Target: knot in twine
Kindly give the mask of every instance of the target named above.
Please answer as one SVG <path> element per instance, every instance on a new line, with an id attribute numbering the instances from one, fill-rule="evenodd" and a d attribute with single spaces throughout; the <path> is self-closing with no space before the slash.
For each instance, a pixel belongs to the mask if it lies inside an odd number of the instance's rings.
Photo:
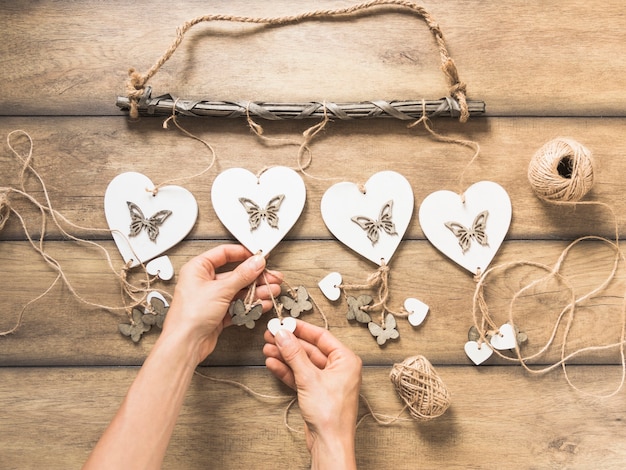
<path id="1" fill-rule="evenodd" d="M 394 385 L 397 392 L 408 408 L 411 416 L 418 420 L 425 421 L 433 419 L 443 415 L 450 405 L 450 394 L 447 388 L 431 364 L 424 356 L 418 355 L 406 359 L 401 363 L 393 365 L 390 375 L 390 379 Z"/>
<path id="2" fill-rule="evenodd" d="M 129 116 L 133 119 L 137 119 L 139 115 L 138 108 L 138 103 L 144 92 L 146 83 L 149 77 L 140 73 L 133 68 L 129 68 L 129 77 L 126 86 L 126 92 L 129 99 L 130 110 L 129 111 Z"/>
<path id="3" fill-rule="evenodd" d="M 591 153 L 586 147 L 572 139 L 564 138 L 557 138 L 548 142 L 536 152 L 531 160 L 528 170 L 528 179 L 535 193 L 542 200 L 556 202 L 576 202 L 583 198 L 592 187 L 594 178 L 593 167 L 593 161 Z"/>
<path id="4" fill-rule="evenodd" d="M 4 227 L 8 220 L 10 213 L 10 207 L 9 203 L 8 198 L 5 192 L 1 192 L 0 195 L 0 232 Z"/>

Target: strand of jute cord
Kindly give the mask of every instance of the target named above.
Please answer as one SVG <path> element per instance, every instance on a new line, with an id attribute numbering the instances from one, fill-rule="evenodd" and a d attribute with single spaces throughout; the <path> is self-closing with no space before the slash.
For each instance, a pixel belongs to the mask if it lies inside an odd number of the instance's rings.
<path id="1" fill-rule="evenodd" d="M 365 11 L 380 6 L 393 6 L 406 9 L 423 19 L 436 40 L 440 57 L 442 70 L 448 82 L 450 96 L 458 101 L 460 110 L 459 118 L 462 123 L 468 120 L 469 114 L 466 96 L 466 84 L 460 81 L 458 71 L 454 62 L 449 53 L 445 39 L 440 27 L 433 17 L 424 7 L 412 2 L 401 0 L 374 0 L 344 8 L 312 11 L 296 15 L 267 18 L 217 14 L 199 16 L 186 22 L 178 28 L 176 37 L 170 46 L 148 71 L 142 74 L 132 67 L 129 71 L 129 78 L 126 84 L 126 92 L 129 101 L 131 119 L 138 119 L 138 104 L 145 91 L 148 82 L 171 57 L 182 42 L 187 32 L 196 25 L 202 23 L 220 21 L 270 25 L 286 25 L 314 19 L 325 19 L 350 15 Z"/>

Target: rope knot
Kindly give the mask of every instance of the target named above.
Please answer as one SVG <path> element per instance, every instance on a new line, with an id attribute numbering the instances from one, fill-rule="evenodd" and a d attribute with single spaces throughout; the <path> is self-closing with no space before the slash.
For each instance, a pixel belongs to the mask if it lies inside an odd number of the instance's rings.
<path id="1" fill-rule="evenodd" d="M 132 119 L 137 119 L 139 114 L 138 111 L 138 104 L 139 100 L 144 93 L 145 88 L 145 84 L 147 81 L 147 76 L 143 75 L 135 70 L 134 68 L 129 68 L 129 78 L 126 85 L 126 90 L 130 105 L 129 114 Z"/>

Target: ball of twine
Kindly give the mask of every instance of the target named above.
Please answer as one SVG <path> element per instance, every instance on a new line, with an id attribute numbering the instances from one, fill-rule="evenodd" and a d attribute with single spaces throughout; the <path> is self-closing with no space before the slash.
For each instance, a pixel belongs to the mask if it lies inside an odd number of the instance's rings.
<path id="1" fill-rule="evenodd" d="M 411 416 L 416 419 L 424 421 L 433 419 L 443 415 L 450 405 L 450 394 L 447 388 L 431 364 L 424 356 L 418 355 L 406 359 L 401 363 L 394 364 L 390 374 L 390 378 L 398 394 L 408 407 Z"/>
<path id="2" fill-rule="evenodd" d="M 566 138 L 558 138 L 548 142 L 536 152 L 531 160 L 528 170 L 528 179 L 536 195 L 543 200 L 561 202 L 575 202 L 583 198 L 592 187 L 594 178 L 592 154 L 588 149 L 574 140 Z"/>

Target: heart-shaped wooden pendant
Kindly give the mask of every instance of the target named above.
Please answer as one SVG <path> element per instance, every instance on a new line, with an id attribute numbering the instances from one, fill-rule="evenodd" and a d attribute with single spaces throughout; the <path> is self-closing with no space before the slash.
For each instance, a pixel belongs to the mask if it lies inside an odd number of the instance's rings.
<path id="1" fill-rule="evenodd" d="M 485 361 L 493 354 L 493 350 L 487 345 L 485 343 L 481 344 L 475 341 L 469 341 L 465 343 L 464 349 L 467 355 L 472 361 L 475 365 L 479 365 Z"/>
<path id="2" fill-rule="evenodd" d="M 499 328 L 498 333 L 494 334 L 490 339 L 490 343 L 494 348 L 499 350 L 514 349 L 517 343 L 516 340 L 516 333 L 513 326 L 511 324 L 505 323 Z"/>
<path id="3" fill-rule="evenodd" d="M 268 321 L 267 327 L 273 336 L 275 336 L 279 329 L 285 329 L 293 333 L 296 327 L 296 319 L 292 317 L 283 317 L 282 321 L 278 318 L 273 318 Z"/>
<path id="4" fill-rule="evenodd" d="M 510 198 L 505 190 L 495 182 L 481 181 L 470 186 L 464 193 L 465 202 L 460 195 L 451 191 L 437 191 L 427 196 L 422 203 L 419 210 L 419 222 L 424 233 L 430 242 L 445 255 L 474 274 L 485 271 L 501 245 L 510 225 L 512 213 Z"/>
<path id="5" fill-rule="evenodd" d="M 142 174 L 134 172 L 128 172 L 119 175 L 110 182 L 105 193 L 104 206 L 106 219 L 116 244 L 125 262 L 130 262 L 133 267 L 157 257 L 181 241 L 192 229 L 197 218 L 198 208 L 195 198 L 189 191 L 179 186 L 164 186 L 155 194 L 151 193 L 154 185 L 149 178 Z"/>
<path id="6" fill-rule="evenodd" d="M 339 286 L 342 284 L 342 277 L 340 273 L 336 272 L 331 272 L 319 281 L 318 285 L 325 297 L 332 301 L 335 301 L 339 299 L 341 295 L 341 290 Z"/>
<path id="7" fill-rule="evenodd" d="M 161 256 L 154 259 L 147 263 L 145 267 L 148 274 L 156 276 L 163 280 L 170 280 L 174 275 L 174 269 L 171 261 L 168 256 Z"/>
<path id="8" fill-rule="evenodd" d="M 409 313 L 408 318 L 409 323 L 413 326 L 419 326 L 424 320 L 429 310 L 429 306 L 421 301 L 415 298 L 406 298 L 404 304 L 404 309 Z"/>
<path id="9" fill-rule="evenodd" d="M 327 227 L 336 238 L 350 248 L 378 265 L 389 262 L 401 241 L 411 219 L 414 205 L 414 195 L 410 184 L 402 174 L 391 171 L 384 171 L 375 174 L 366 182 L 362 189 L 354 183 L 344 182 L 331 186 L 322 197 L 321 206 L 322 217 Z"/>
<path id="10" fill-rule="evenodd" d="M 252 253 L 262 252 L 266 256 L 286 235 L 301 215 L 306 199 L 306 189 L 302 178 L 293 169 L 278 166 L 267 169 L 258 177 L 248 170 L 240 168 L 233 168 L 220 173 L 214 180 L 211 192 L 212 203 L 217 216 L 234 237 Z"/>

